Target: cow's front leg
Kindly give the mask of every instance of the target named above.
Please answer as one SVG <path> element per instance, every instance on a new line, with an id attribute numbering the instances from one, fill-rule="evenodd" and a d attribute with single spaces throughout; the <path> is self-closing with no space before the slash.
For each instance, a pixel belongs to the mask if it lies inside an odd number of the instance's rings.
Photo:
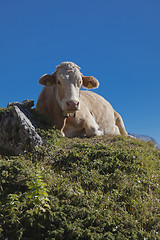
<path id="1" fill-rule="evenodd" d="M 87 116 L 84 121 L 83 127 L 85 130 L 86 136 L 90 137 L 93 136 L 100 136 L 104 134 L 102 130 L 99 129 L 99 126 L 96 122 L 92 115 L 88 116 Z"/>

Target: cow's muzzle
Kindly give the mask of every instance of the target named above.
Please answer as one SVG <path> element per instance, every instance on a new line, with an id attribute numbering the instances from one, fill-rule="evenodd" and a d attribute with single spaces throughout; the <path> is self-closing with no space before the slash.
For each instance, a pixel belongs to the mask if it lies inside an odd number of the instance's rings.
<path id="1" fill-rule="evenodd" d="M 78 110 L 79 110 L 79 102 L 75 100 L 69 100 L 71 101 L 67 101 L 66 104 L 66 110 L 65 108 L 66 112 L 70 113 L 71 112 L 72 113 Z"/>

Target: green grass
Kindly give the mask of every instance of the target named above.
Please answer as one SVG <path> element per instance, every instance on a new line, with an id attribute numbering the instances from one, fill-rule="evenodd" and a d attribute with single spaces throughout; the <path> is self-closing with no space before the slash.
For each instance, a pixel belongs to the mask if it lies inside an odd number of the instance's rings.
<path id="1" fill-rule="evenodd" d="M 121 240 L 129 240 L 160 239 L 160 151 L 154 147 L 153 143 L 147 143 L 127 137 L 119 137 L 107 136 L 80 139 L 76 138 L 71 139 L 61 137 L 59 131 L 52 129 L 52 126 L 46 124 L 45 120 L 38 116 L 41 135 L 46 139 L 46 145 L 31 152 L 27 152 L 24 156 L 0 156 L 0 239 L 11 239 L 33 240 L 38 239 L 73 240 L 102 240 L 106 239 Z M 37 116 L 34 112 L 36 121 Z"/>

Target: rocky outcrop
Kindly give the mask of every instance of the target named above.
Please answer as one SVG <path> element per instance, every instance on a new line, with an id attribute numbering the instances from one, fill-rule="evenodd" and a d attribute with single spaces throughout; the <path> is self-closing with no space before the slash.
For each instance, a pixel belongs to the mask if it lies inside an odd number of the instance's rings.
<path id="1" fill-rule="evenodd" d="M 31 150 L 35 147 L 39 146 L 43 144 L 43 140 L 42 139 L 36 130 L 37 127 L 35 122 L 33 121 L 32 116 L 30 109 L 34 106 L 34 101 L 32 100 L 26 100 L 21 103 L 16 102 L 8 104 L 7 109 L 0 114 L 0 147 L 3 151 L 17 155 L 19 154 L 23 154 L 26 150 Z"/>

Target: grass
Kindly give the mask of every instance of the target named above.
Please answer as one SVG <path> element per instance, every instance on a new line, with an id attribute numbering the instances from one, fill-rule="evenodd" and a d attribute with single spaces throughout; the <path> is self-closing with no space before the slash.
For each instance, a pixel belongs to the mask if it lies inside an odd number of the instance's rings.
<path id="1" fill-rule="evenodd" d="M 57 240 L 61 239 L 68 240 L 76 239 L 83 240 L 93 240 L 116 239 L 122 240 L 160 239 L 160 151 L 154 147 L 153 143 L 147 143 L 127 137 L 117 136 L 119 137 L 107 136 L 80 139 L 76 138 L 71 139 L 61 137 L 60 133 L 47 123 L 45 119 L 35 113 L 33 113 L 40 129 L 40 133 L 46 140 L 46 145 L 35 149 L 31 152 L 27 152 L 22 156 L 10 156 L 0 155 L 0 239 L 30 240 L 34 239 Z"/>

